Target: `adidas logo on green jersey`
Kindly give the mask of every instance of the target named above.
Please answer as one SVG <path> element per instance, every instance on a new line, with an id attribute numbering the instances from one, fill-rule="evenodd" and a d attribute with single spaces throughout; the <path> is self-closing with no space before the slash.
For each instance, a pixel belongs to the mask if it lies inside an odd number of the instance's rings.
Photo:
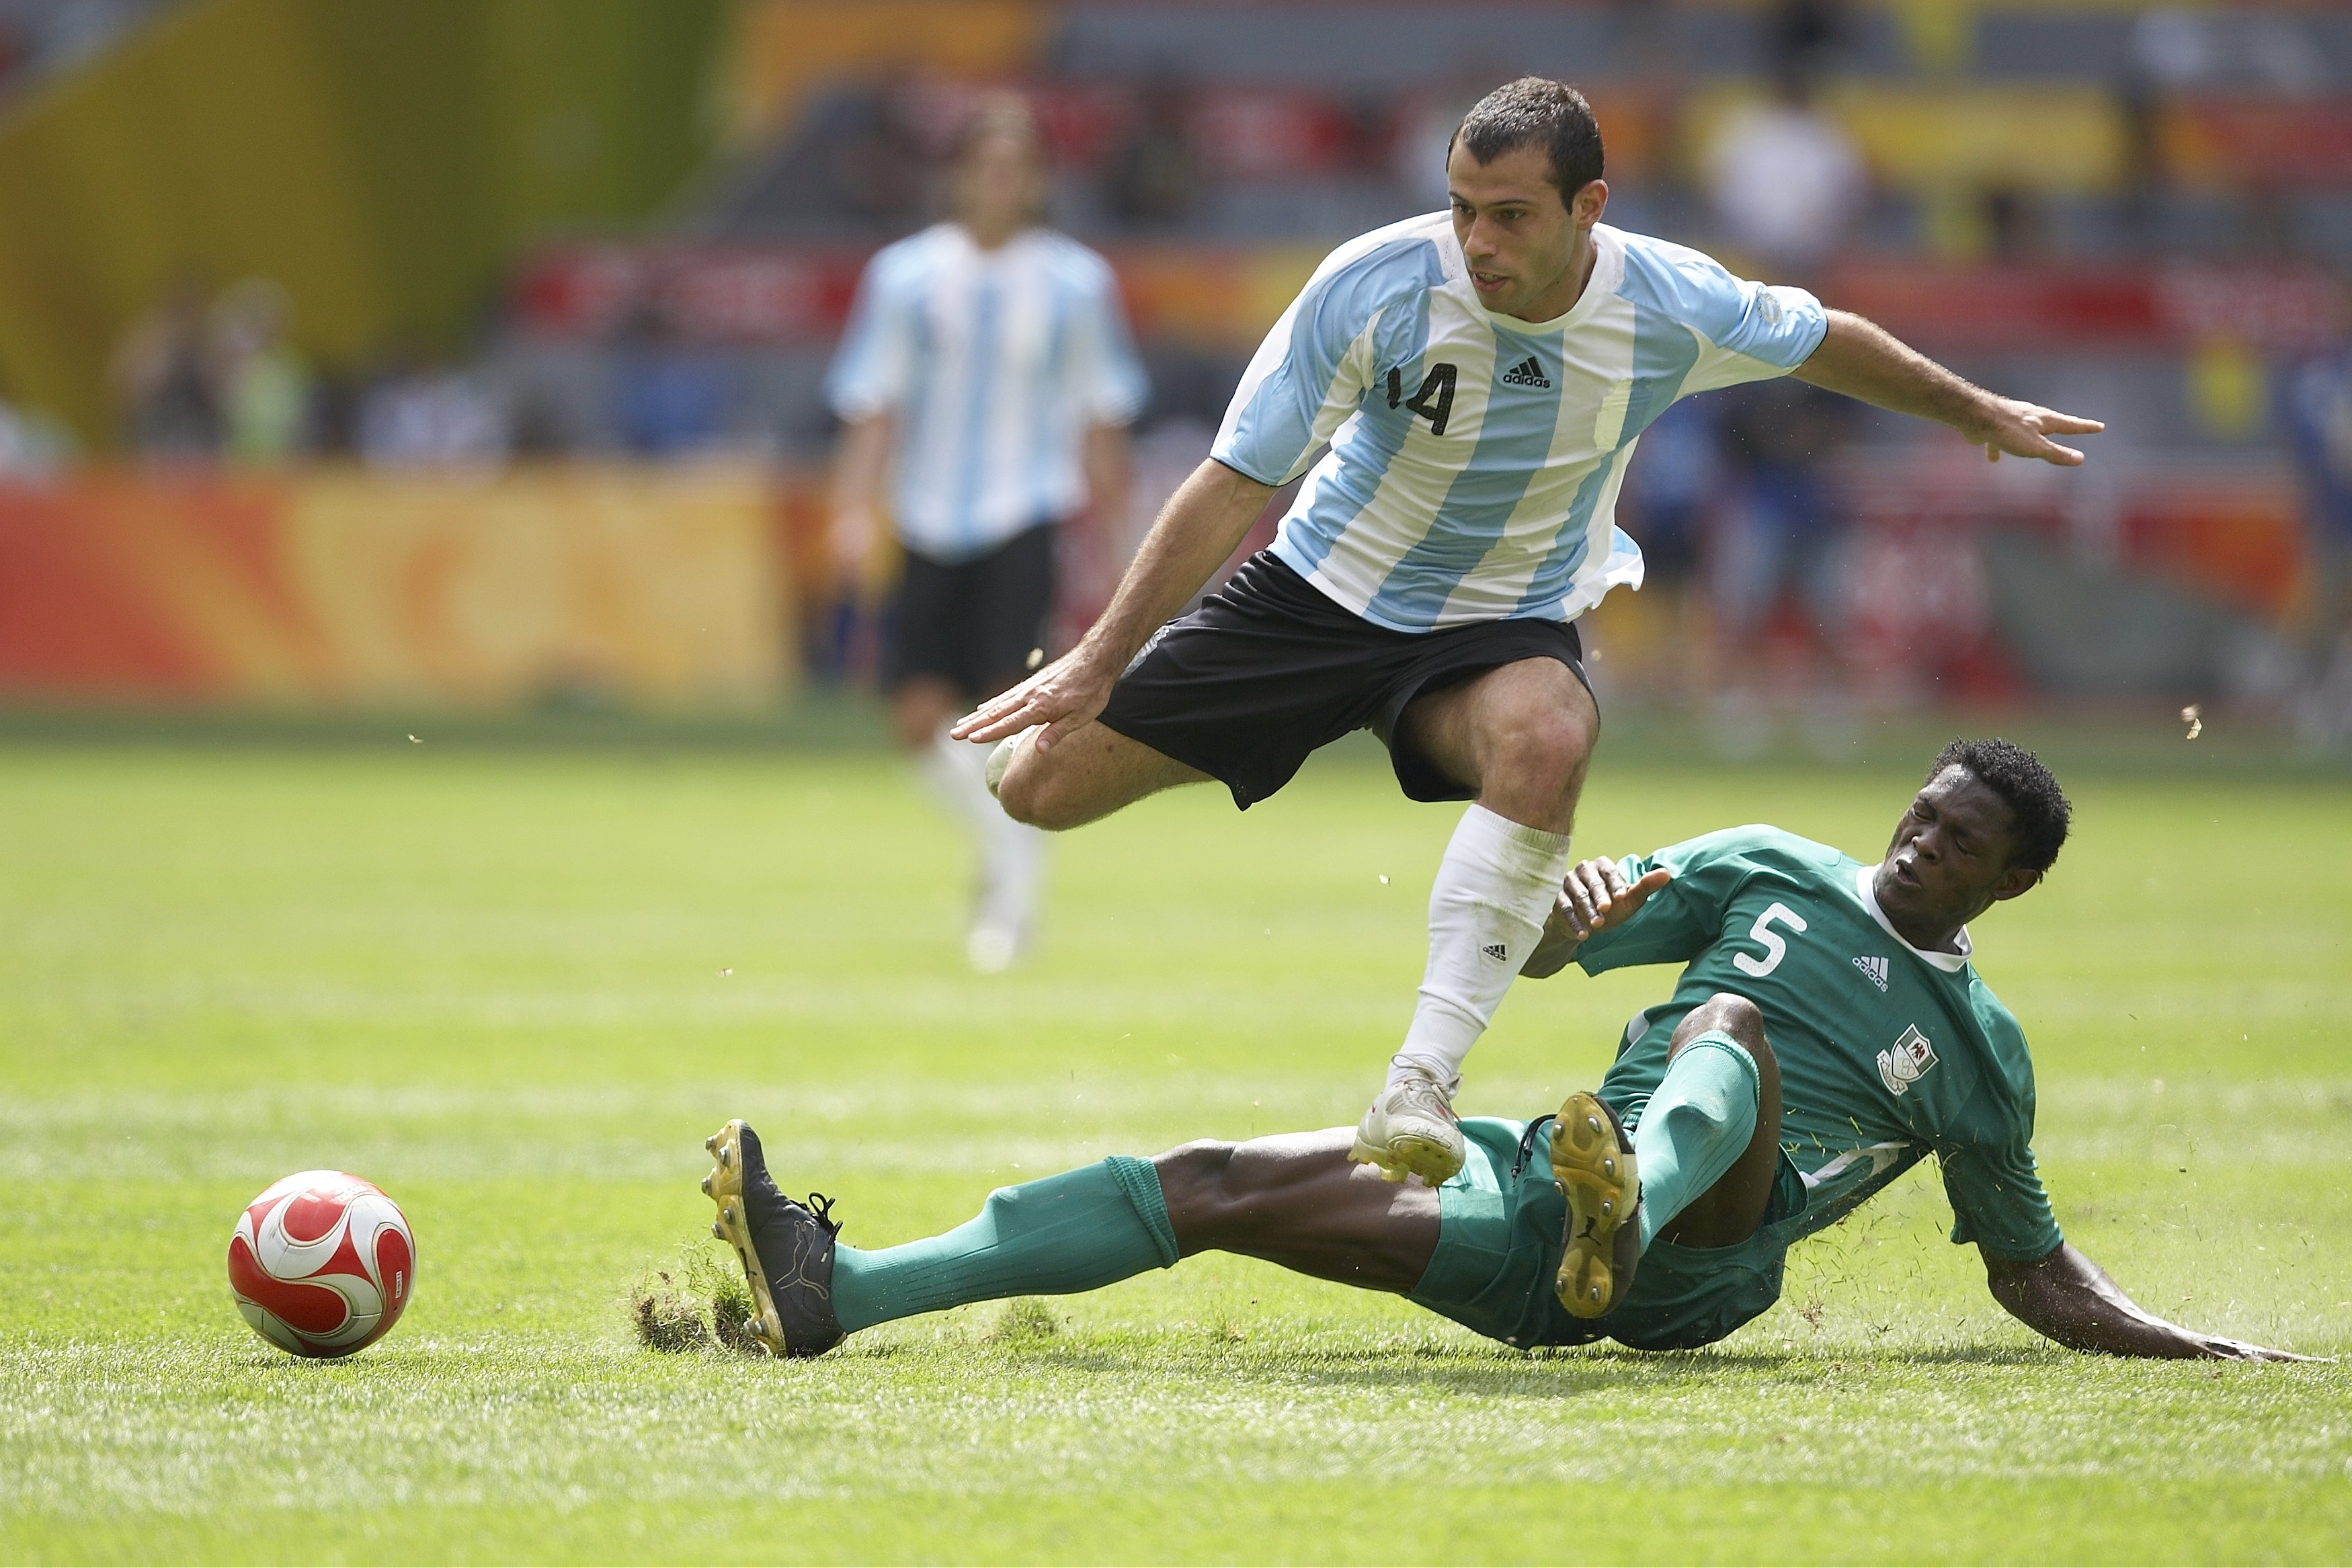
<path id="1" fill-rule="evenodd" d="M 1870 956 L 1852 958 L 1853 965 L 1884 994 L 1888 988 L 1889 962 L 1885 956 Z"/>

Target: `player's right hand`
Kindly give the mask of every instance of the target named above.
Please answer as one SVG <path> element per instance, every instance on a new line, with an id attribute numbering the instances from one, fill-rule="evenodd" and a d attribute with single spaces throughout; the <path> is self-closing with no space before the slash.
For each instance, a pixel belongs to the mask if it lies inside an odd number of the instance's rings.
<path id="1" fill-rule="evenodd" d="M 1100 670 L 1083 644 L 957 721 L 949 733 L 956 740 L 988 744 L 1037 726 L 1044 726 L 1032 745 L 1043 753 L 1066 735 L 1093 722 L 1108 702 L 1118 672 Z"/>

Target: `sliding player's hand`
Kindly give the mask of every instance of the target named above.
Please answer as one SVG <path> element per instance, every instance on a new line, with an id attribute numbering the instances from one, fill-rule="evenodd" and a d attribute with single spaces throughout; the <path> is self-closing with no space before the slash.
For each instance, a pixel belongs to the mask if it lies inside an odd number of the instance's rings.
<path id="1" fill-rule="evenodd" d="M 988 744 L 1040 725 L 1045 727 L 1033 744 L 1037 751 L 1045 751 L 1065 736 L 1094 721 L 1108 702 L 1118 672 L 1099 670 L 1082 645 L 960 719 L 949 733 L 956 740 Z"/>
<path id="2" fill-rule="evenodd" d="M 2335 1358 L 2312 1356 L 2277 1350 L 2217 1335 L 2197 1335 L 2202 1354 L 2210 1358 L 2265 1362 L 2332 1362 Z"/>
<path id="3" fill-rule="evenodd" d="M 1592 934 L 1624 923 L 1657 891 L 1671 880 L 1672 873 L 1662 867 L 1652 870 L 1635 883 L 1628 883 L 1615 862 L 1595 859 L 1581 862 L 1570 870 L 1538 944 L 1520 971 L 1527 977 L 1539 979 L 1559 972 Z"/>
<path id="4" fill-rule="evenodd" d="M 2041 460 L 2063 466 L 2081 465 L 2085 459 L 2083 452 L 2051 440 L 2051 434 L 2093 434 L 2104 431 L 2104 422 L 2075 416 L 2012 399 L 1996 398 L 1988 422 L 1969 434 L 1969 439 L 1984 446 L 1989 462 L 1998 462 L 2003 454 Z"/>
<path id="5" fill-rule="evenodd" d="M 1616 862 L 1596 858 L 1581 862 L 1570 870 L 1555 906 L 1554 919 L 1563 920 L 1579 945 L 1602 930 L 1625 923 L 1655 892 L 1670 882 L 1673 873 L 1663 867 L 1654 869 L 1629 885 Z"/>

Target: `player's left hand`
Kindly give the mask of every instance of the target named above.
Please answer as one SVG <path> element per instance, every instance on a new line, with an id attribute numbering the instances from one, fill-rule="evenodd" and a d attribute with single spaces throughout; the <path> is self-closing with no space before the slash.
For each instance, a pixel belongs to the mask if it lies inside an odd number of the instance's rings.
<path id="1" fill-rule="evenodd" d="M 1042 753 L 1070 732 L 1094 721 L 1107 705 L 1120 670 L 1115 666 L 1105 671 L 1083 642 L 1078 648 L 1053 662 L 957 721 L 949 732 L 955 740 L 990 743 L 1042 725 L 1034 747 Z"/>
<path id="2" fill-rule="evenodd" d="M 1616 862 L 1591 858 L 1571 868 L 1555 905 L 1554 919 L 1564 923 L 1579 945 L 1604 929 L 1624 924 L 1656 892 L 1670 881 L 1673 873 L 1664 866 L 1653 869 L 1635 883 L 1628 883 Z"/>
<path id="3" fill-rule="evenodd" d="M 2050 435 L 2097 434 L 2105 429 L 2103 422 L 2075 416 L 2017 400 L 1993 397 L 1985 422 L 1967 434 L 1969 440 L 1984 446 L 1989 462 L 1998 462 L 2003 454 L 2042 460 L 2057 465 L 2076 466 L 2086 461 L 2083 452 L 2051 440 Z"/>

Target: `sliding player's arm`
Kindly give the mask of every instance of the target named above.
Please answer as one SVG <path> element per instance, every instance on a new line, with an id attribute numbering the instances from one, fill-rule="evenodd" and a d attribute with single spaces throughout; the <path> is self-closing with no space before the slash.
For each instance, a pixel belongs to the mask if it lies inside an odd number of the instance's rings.
<path id="1" fill-rule="evenodd" d="M 2074 1350 L 2126 1356 L 2180 1359 L 2203 1358 L 2284 1361 L 2312 1359 L 2182 1327 L 2152 1315 L 2133 1302 L 2095 1262 L 2069 1244 L 2062 1242 L 2047 1255 L 2032 1261 L 2005 1259 L 1980 1248 L 1992 1296 L 2012 1315 L 2045 1337 Z"/>
<path id="2" fill-rule="evenodd" d="M 1912 349 L 1864 318 L 1844 311 L 1830 310 L 1826 333 L 1812 352 L 1793 372 L 1798 379 L 1888 410 L 1943 423 L 1985 450 L 1990 462 L 2006 454 L 2071 466 L 2084 463 L 2084 453 L 2050 439 L 2054 434 L 2095 434 L 2104 430 L 2103 423 L 2005 398 L 1973 384 Z"/>

